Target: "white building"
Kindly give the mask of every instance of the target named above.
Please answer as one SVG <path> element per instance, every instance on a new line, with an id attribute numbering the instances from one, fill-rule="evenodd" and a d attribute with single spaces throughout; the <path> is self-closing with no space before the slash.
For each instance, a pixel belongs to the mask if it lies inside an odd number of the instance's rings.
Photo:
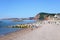
<path id="1" fill-rule="evenodd" d="M 60 20 L 60 14 L 57 14 L 53 17 L 57 18 L 57 20 Z"/>

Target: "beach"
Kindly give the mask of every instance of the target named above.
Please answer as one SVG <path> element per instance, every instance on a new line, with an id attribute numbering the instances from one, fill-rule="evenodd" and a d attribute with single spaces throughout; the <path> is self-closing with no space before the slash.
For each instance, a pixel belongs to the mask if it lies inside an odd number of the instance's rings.
<path id="1" fill-rule="evenodd" d="M 25 29 L 15 32 L 14 32 L 2 37 L 0 37 L 0 40 L 60 40 L 60 23 L 59 25 L 57 24 L 53 24 L 47 23 L 49 21 L 44 21 L 45 23 L 39 25 L 41 25 L 41 26 L 37 28 L 34 28 L 32 31 L 31 28 Z M 38 21 L 37 25 L 39 23 Z"/>

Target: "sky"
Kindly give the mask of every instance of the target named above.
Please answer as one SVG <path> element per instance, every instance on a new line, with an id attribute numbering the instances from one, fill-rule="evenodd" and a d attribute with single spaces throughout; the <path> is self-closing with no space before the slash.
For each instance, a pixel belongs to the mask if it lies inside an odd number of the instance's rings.
<path id="1" fill-rule="evenodd" d="M 54 13 L 60 13 L 60 0 L 0 0 L 0 18 L 24 18 L 33 17 L 40 12 Z"/>

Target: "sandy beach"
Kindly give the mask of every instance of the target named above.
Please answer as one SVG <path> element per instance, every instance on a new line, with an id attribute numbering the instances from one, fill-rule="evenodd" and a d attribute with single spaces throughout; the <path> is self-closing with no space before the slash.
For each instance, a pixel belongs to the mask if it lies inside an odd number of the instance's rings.
<path id="1" fill-rule="evenodd" d="M 42 26 L 34 29 L 32 31 L 30 28 L 19 31 L 12 33 L 9 34 L 0 38 L 0 40 L 60 40 L 60 25 L 54 24 L 50 24 L 46 23 L 48 24 L 42 24 Z"/>

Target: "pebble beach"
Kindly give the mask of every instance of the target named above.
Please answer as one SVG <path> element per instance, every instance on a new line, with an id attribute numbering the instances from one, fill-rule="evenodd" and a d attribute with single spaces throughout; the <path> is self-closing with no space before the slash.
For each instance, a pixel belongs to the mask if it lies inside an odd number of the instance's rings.
<path id="1" fill-rule="evenodd" d="M 35 23 L 33 23 L 39 27 L 33 28 L 33 31 L 32 28 L 25 28 L 25 29 L 14 32 L 11 33 L 4 36 L 0 37 L 0 40 L 60 40 L 60 25 L 59 21 L 54 21 L 48 20 L 50 21 L 43 21 L 43 23 L 39 22 Z"/>

